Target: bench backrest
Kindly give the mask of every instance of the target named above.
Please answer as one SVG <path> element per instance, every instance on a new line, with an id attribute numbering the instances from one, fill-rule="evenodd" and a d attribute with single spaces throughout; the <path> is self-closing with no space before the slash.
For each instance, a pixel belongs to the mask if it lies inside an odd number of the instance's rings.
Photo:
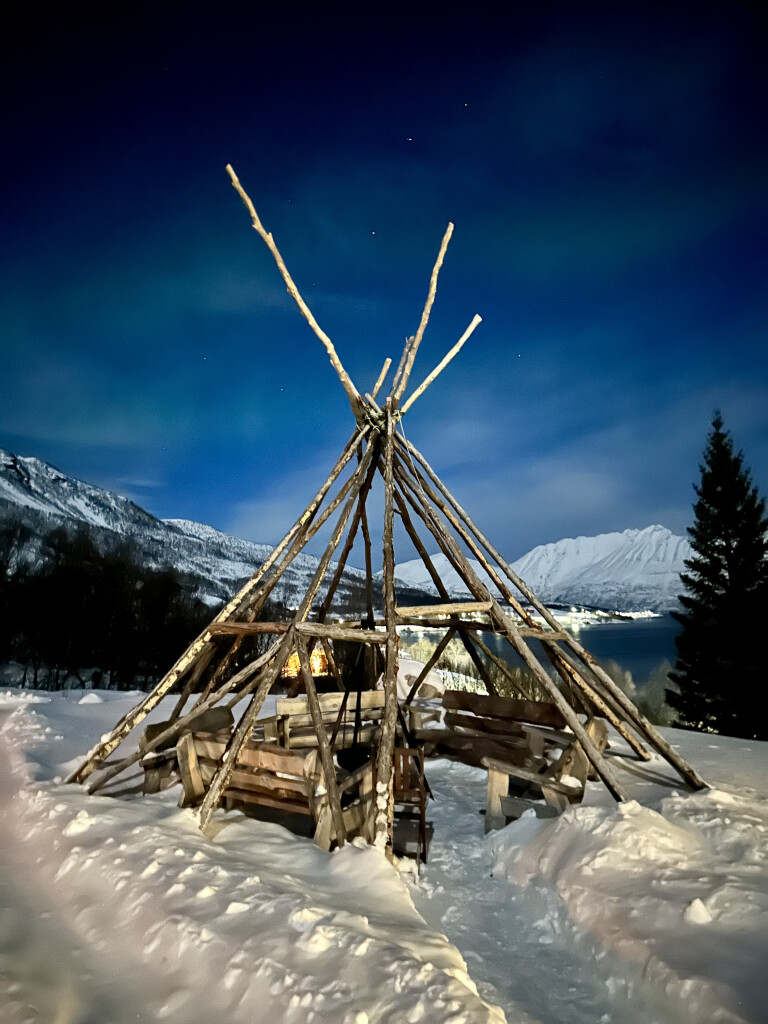
<path id="1" fill-rule="evenodd" d="M 470 712 L 478 716 L 547 726 L 557 729 L 563 729 L 566 725 L 563 715 L 554 704 L 547 702 L 524 700 L 477 694 L 453 690 L 448 690 L 443 696 L 442 704 L 446 709 Z"/>

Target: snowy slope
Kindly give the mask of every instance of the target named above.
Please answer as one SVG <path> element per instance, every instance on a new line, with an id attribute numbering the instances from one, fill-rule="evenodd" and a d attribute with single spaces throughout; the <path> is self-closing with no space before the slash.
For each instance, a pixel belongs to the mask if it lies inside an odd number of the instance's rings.
<path id="1" fill-rule="evenodd" d="M 103 545 L 122 537 L 137 544 L 142 558 L 149 566 L 170 564 L 199 581 L 199 591 L 214 601 L 229 597 L 240 581 L 250 576 L 268 555 L 271 547 L 239 539 L 202 524 L 184 520 L 158 520 L 125 497 L 68 477 L 39 459 L 20 457 L 0 449 L 0 514 L 21 516 L 37 538 L 56 525 L 73 522 L 88 527 Z M 512 565 L 515 570 L 542 599 L 551 603 L 582 604 L 614 610 L 667 610 L 676 606 L 684 560 L 690 553 L 689 542 L 659 525 L 644 529 L 569 539 L 535 548 Z M 290 605 L 297 602 L 318 562 L 310 556 L 300 556 L 288 572 L 278 595 Z M 397 565 L 395 574 L 404 585 L 432 594 L 437 593 L 421 561 L 417 559 Z M 468 592 L 443 554 L 436 554 L 433 560 L 450 593 L 464 597 Z M 363 572 L 349 566 L 341 594 L 342 598 L 363 585 Z M 473 563 L 476 573 L 487 580 L 477 561 Z"/>
<path id="2" fill-rule="evenodd" d="M 585 801 L 552 821 L 527 816 L 484 837 L 485 772 L 442 760 L 427 762 L 434 832 L 429 861 L 418 879 L 398 875 L 375 850 L 354 845 L 329 855 L 276 826 L 217 811 L 211 839 L 199 834 L 192 810 L 177 810 L 176 793 L 110 798 L 54 782 L 140 695 L 103 692 L 40 695 L 12 689 L 0 695 L 0 954 L 0 1019 L 10 1024 L 33 1020 L 42 1024 L 198 1024 L 270 1021 L 274 1024 L 502 1024 L 567 1024 L 760 1024 L 765 1021 L 765 964 L 768 957 L 768 744 L 669 730 L 666 735 L 715 788 L 689 794 L 665 762 L 638 763 L 612 734 L 610 757 L 632 799 L 617 806 L 599 783 L 588 783 Z"/>
<path id="3" fill-rule="evenodd" d="M 595 604 L 614 609 L 663 611 L 675 607 L 681 589 L 680 573 L 685 571 L 684 561 L 692 555 L 688 539 L 674 535 L 663 526 L 653 525 L 641 530 L 633 529 L 586 538 L 568 539 L 535 548 L 513 564 L 514 570 L 545 600 L 564 603 Z"/>
<path id="4" fill-rule="evenodd" d="M 656 524 L 641 530 L 630 530 L 591 537 L 579 537 L 537 547 L 510 565 L 514 570 L 541 599 L 550 603 L 577 604 L 625 611 L 642 610 L 665 611 L 676 607 L 681 587 L 679 574 L 685 570 L 684 561 L 691 553 L 689 541 Z M 396 576 L 407 582 L 435 592 L 421 561 L 417 559 L 396 565 Z M 468 592 L 444 555 L 440 554 L 433 558 L 451 593 L 463 597 Z M 487 576 L 473 559 L 474 570 L 487 582 Z"/>
<path id="5" fill-rule="evenodd" d="M 114 493 L 66 476 L 50 465 L 37 459 L 20 457 L 0 448 L 0 518 L 21 518 L 31 532 L 28 557 L 34 561 L 39 555 L 39 538 L 56 526 L 72 524 L 88 528 L 98 546 L 107 549 L 123 538 L 136 545 L 141 560 L 150 567 L 171 566 L 197 580 L 199 594 L 213 602 L 229 598 L 242 580 L 250 577 L 271 551 L 271 546 L 246 541 L 221 532 L 209 526 L 185 520 L 158 520 L 130 500 Z M 318 563 L 311 555 L 299 555 L 287 571 L 276 595 L 290 605 L 297 603 Z M 363 587 L 364 573 L 349 567 L 340 590 L 340 597 L 348 596 L 351 588 Z"/>

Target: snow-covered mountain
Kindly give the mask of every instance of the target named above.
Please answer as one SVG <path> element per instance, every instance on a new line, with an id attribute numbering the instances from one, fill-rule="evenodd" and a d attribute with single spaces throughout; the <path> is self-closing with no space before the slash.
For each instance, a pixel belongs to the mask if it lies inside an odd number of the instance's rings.
<path id="1" fill-rule="evenodd" d="M 692 553 L 687 539 L 674 535 L 663 526 L 655 525 L 641 530 L 633 529 L 591 537 L 568 539 L 537 547 L 511 565 L 513 569 L 544 602 L 552 603 L 588 605 L 612 610 L 627 611 L 645 610 L 664 611 L 675 608 L 681 588 L 680 573 L 685 570 L 684 561 Z M 434 593 L 434 589 L 420 559 L 396 565 L 397 576 L 408 583 Z M 450 593 L 456 596 L 467 596 L 468 590 L 443 555 L 436 555 L 433 560 Z M 480 576 L 490 583 L 478 563 L 473 561 L 473 566 Z"/>
<path id="2" fill-rule="evenodd" d="M 21 521 L 26 529 L 25 558 L 33 562 L 41 557 L 42 537 L 58 526 L 74 525 L 86 527 L 100 548 L 107 551 L 123 538 L 136 546 L 140 561 L 149 566 L 172 566 L 194 580 L 198 595 L 212 603 L 231 597 L 240 582 L 251 576 L 271 551 L 271 545 L 249 542 L 221 532 L 209 526 L 184 520 L 159 520 L 131 501 L 112 492 L 66 476 L 49 464 L 35 458 L 20 457 L 0 448 L 0 521 Z M 318 563 L 316 558 L 303 554 L 298 556 L 285 574 L 275 595 L 291 606 L 297 603 Z M 354 600 L 364 587 L 364 573 L 349 567 L 339 589 L 339 601 Z"/>
<path id="3" fill-rule="evenodd" d="M 202 524 L 184 520 L 159 520 L 133 502 L 112 492 L 69 477 L 39 459 L 20 457 L 0 448 L 0 522 L 20 519 L 28 530 L 27 557 L 32 560 L 39 556 L 42 537 L 56 526 L 72 524 L 87 526 L 99 546 L 108 548 L 122 538 L 132 541 L 144 563 L 151 566 L 171 565 L 196 580 L 198 593 L 212 602 L 228 598 L 242 580 L 250 576 L 269 554 L 271 546 L 239 539 Z M 676 606 L 684 560 L 690 555 L 690 543 L 660 525 L 642 529 L 564 540 L 535 548 L 512 566 L 541 599 L 551 603 L 580 604 L 615 610 L 667 610 Z M 296 604 L 317 564 L 317 558 L 300 554 L 288 571 L 277 595 L 288 604 Z M 418 559 L 397 565 L 396 574 L 403 587 L 427 594 L 436 593 L 422 562 Z M 432 558 L 450 593 L 466 597 L 467 589 L 441 553 Z M 359 601 L 365 581 L 362 571 L 348 567 L 340 592 L 340 600 Z M 483 578 L 483 570 L 474 562 L 476 571 Z M 408 603 L 417 603 L 414 594 Z"/>

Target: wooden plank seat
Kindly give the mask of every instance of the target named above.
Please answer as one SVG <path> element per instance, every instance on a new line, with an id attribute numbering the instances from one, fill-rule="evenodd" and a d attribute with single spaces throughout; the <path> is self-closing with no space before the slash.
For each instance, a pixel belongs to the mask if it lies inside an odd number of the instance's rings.
<path id="1" fill-rule="evenodd" d="M 549 764 L 545 763 L 534 772 L 511 761 L 485 757 L 481 761 L 488 771 L 485 831 L 503 827 L 511 820 L 518 818 L 531 807 L 537 817 L 550 817 L 558 814 L 572 804 L 582 801 L 591 766 L 581 744 L 573 737 L 571 743 Z M 604 719 L 590 718 L 586 724 L 586 731 L 601 754 L 607 745 L 608 730 Z M 543 798 L 544 804 L 539 802 L 539 797 Z M 509 792 L 514 786 L 516 793 Z"/>
<path id="2" fill-rule="evenodd" d="M 379 743 L 384 705 L 384 692 L 377 690 L 349 693 L 341 720 L 338 722 L 345 693 L 338 692 L 317 694 L 323 720 L 329 737 L 335 732 L 333 747 L 334 751 L 357 745 L 370 746 Z M 257 720 L 254 737 L 276 744 L 288 749 L 315 749 L 318 743 L 306 695 L 293 698 L 281 698 L 277 700 L 275 716 Z"/>
<path id="3" fill-rule="evenodd" d="M 477 767 L 483 766 L 483 758 L 491 757 L 535 771 L 545 768 L 548 762 L 547 754 L 552 747 L 567 748 L 573 741 L 573 735 L 564 731 L 565 721 L 555 705 L 544 702 L 521 700 L 447 690 L 442 699 L 443 716 L 441 728 L 413 728 L 413 736 L 416 742 L 423 745 L 427 756 L 444 756 Z"/>
<path id="4" fill-rule="evenodd" d="M 309 817 L 317 845 L 328 850 L 336 837 L 320 760 L 316 749 L 295 752 L 273 743 L 251 739 L 242 747 L 221 801 L 227 810 L 237 806 L 248 813 L 249 808 L 271 808 L 281 812 Z M 202 801 L 221 762 L 229 736 L 220 734 L 188 733 L 181 737 L 177 745 L 177 755 L 183 790 L 179 806 L 194 806 Z M 337 768 L 337 785 L 341 796 L 342 814 L 348 839 L 361 834 L 368 838 L 373 789 L 372 765 L 370 761 L 352 773 Z"/>
<path id="5" fill-rule="evenodd" d="M 194 731 L 215 733 L 224 732 L 228 735 L 232 728 L 234 719 L 231 709 L 220 706 L 206 710 L 188 722 L 179 732 L 172 735 L 153 750 L 143 754 L 140 764 L 144 772 L 143 783 L 143 794 L 157 793 L 164 790 L 180 781 L 176 748 L 179 736 Z M 141 752 L 173 723 L 168 720 L 149 724 L 139 737 L 139 748 Z"/>

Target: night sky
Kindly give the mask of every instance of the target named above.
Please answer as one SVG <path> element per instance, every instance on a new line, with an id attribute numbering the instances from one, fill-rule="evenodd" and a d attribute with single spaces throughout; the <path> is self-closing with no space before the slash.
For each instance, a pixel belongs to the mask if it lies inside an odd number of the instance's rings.
<path id="1" fill-rule="evenodd" d="M 502 15 L 481 3 L 465 4 L 455 15 L 417 4 L 286 5 L 284 16 L 260 3 L 119 3 L 86 18 L 81 4 L 33 5 L 3 29 L 3 159 L 0 446 L 50 461 L 64 472 L 125 494 L 159 517 L 190 518 L 257 541 L 276 542 L 309 501 L 353 429 L 349 406 L 324 350 L 296 309 L 224 170 L 231 161 L 313 311 L 361 392 L 369 390 L 386 355 L 398 359 L 404 339 L 417 328 L 433 262 L 448 220 L 455 223 L 433 314 L 411 380 L 419 384 L 479 312 L 484 321 L 453 363 L 406 417 L 403 428 L 508 558 L 562 537 L 662 524 L 681 534 L 692 519 L 693 484 L 714 409 L 719 407 L 763 494 L 768 488 L 768 63 L 758 4 L 510 3 Z"/>

